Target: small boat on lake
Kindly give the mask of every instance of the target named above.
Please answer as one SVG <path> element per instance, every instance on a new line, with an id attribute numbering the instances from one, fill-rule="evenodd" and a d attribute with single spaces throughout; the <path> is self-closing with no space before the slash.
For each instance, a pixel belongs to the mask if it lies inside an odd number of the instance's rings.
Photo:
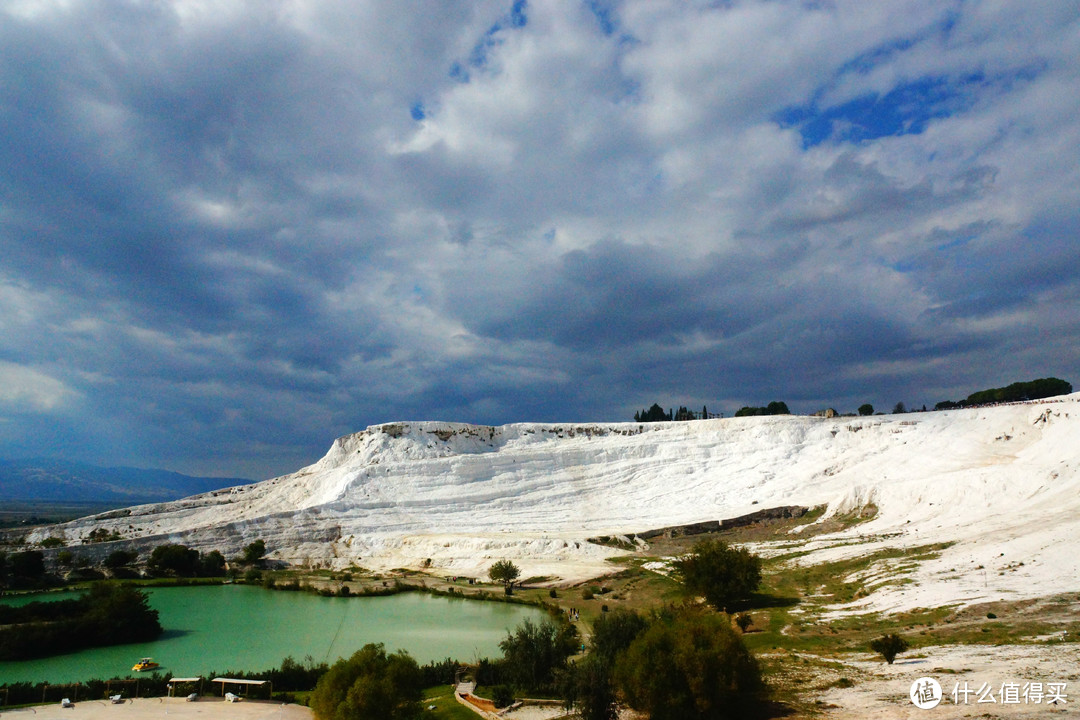
<path id="1" fill-rule="evenodd" d="M 155 662 L 149 657 L 144 657 L 133 666 L 131 670 L 138 672 L 146 671 L 156 669 L 160 667 L 159 663 Z"/>

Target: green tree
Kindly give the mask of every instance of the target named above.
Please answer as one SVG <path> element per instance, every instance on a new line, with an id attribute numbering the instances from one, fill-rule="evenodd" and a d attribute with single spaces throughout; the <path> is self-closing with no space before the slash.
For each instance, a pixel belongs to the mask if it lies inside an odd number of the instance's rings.
<path id="1" fill-rule="evenodd" d="M 213 550 L 202 555 L 200 559 L 200 574 L 207 577 L 219 577 L 224 575 L 226 562 L 224 557 L 219 550 Z"/>
<path id="2" fill-rule="evenodd" d="M 494 582 L 499 582 L 503 584 L 506 589 L 507 594 L 511 594 L 515 581 L 520 577 L 520 569 L 512 562 L 508 560 L 498 560 L 490 568 L 488 572 L 489 578 Z"/>
<path id="3" fill-rule="evenodd" d="M 154 548 L 146 565 L 152 572 L 160 574 L 167 574 L 171 573 L 180 576 L 193 576 L 197 574 L 199 563 L 199 552 L 180 544 L 166 544 Z"/>
<path id="4" fill-rule="evenodd" d="M 20 578 L 33 579 L 41 578 L 45 575 L 44 556 L 42 552 L 37 551 L 24 551 L 12 554 L 9 558 L 10 574 Z"/>
<path id="5" fill-rule="evenodd" d="M 909 649 L 909 645 L 905 639 L 895 634 L 887 634 L 871 641 L 870 646 L 871 650 L 881 654 L 888 664 L 892 665 L 897 654 L 904 652 Z"/>
<path id="6" fill-rule="evenodd" d="M 387 655 L 383 643 L 366 645 L 347 659 L 338 660 L 320 679 L 310 698 L 310 705 L 318 720 L 412 720 L 422 717 L 423 711 L 420 702 L 422 694 L 422 674 L 414 659 L 403 650 Z"/>
<path id="7" fill-rule="evenodd" d="M 781 401 L 773 401 L 764 407 L 759 407 L 745 406 L 736 411 L 735 417 L 757 416 L 791 414 L 785 402 Z"/>
<path id="8" fill-rule="evenodd" d="M 509 634 L 499 645 L 503 653 L 503 670 L 507 678 L 518 687 L 527 691 L 546 690 L 554 688 L 556 673 L 565 668 L 567 660 L 577 648 L 576 630 L 568 625 L 561 626 L 546 620 L 537 625 L 526 619 L 514 632 Z"/>
<path id="9" fill-rule="evenodd" d="M 784 401 L 771 401 L 766 408 L 766 414 L 771 415 L 790 414 L 788 407 Z"/>
<path id="10" fill-rule="evenodd" d="M 560 683 L 561 693 L 567 710 L 572 708 L 585 720 L 613 720 L 617 717 L 616 692 L 614 681 L 614 669 L 618 658 L 648 626 L 648 620 L 629 609 L 618 608 L 611 612 L 602 614 L 593 622 L 590 652 L 585 658 L 569 666 Z"/>
<path id="11" fill-rule="evenodd" d="M 627 649 L 630 645 L 648 626 L 648 621 L 634 611 L 623 608 L 618 608 L 611 612 L 601 614 L 594 622 L 592 627 L 591 652 L 613 665 L 618 655 Z"/>
<path id="12" fill-rule="evenodd" d="M 858 414 L 861 416 L 868 416 L 873 415 L 874 409 L 872 405 L 868 403 L 861 405 L 858 409 Z"/>
<path id="13" fill-rule="evenodd" d="M 639 422 L 662 422 L 671 420 L 670 414 L 665 412 L 659 404 L 655 403 L 647 410 L 643 410 L 635 414 L 635 420 Z"/>
<path id="14" fill-rule="evenodd" d="M 128 566 L 139 560 L 137 551 L 115 550 L 106 557 L 103 562 L 104 567 L 111 569 L 116 569 Z"/>
<path id="15" fill-rule="evenodd" d="M 763 688 L 757 663 L 744 644 L 741 637 L 723 616 L 701 612 L 683 612 L 672 617 L 657 619 L 621 656 L 616 667 L 617 683 L 630 706 L 649 715 L 654 720 L 723 720 L 746 717 L 760 699 Z"/>
<path id="16" fill-rule="evenodd" d="M 266 547 L 263 539 L 257 539 L 243 548 L 242 561 L 246 564 L 255 564 L 261 561 L 266 553 Z"/>
<path id="17" fill-rule="evenodd" d="M 761 559 L 744 548 L 733 548 L 718 539 L 700 541 L 694 545 L 690 554 L 672 563 L 687 592 L 704 597 L 708 603 L 718 610 L 724 610 L 748 599 L 759 586 L 761 579 Z"/>
<path id="18" fill-rule="evenodd" d="M 898 402 L 893 409 L 893 414 L 903 414 L 907 412 L 906 405 L 902 402 Z"/>
<path id="19" fill-rule="evenodd" d="M 586 657 L 570 666 L 561 681 L 561 692 L 566 710 L 573 710 L 584 720 L 614 720 L 618 718 L 617 698 L 614 680 L 614 663 L 591 651 Z"/>

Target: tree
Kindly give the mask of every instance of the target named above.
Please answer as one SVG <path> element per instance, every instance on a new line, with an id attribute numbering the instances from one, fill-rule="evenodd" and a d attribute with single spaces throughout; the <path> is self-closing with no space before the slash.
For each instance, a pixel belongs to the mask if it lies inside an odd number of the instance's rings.
<path id="1" fill-rule="evenodd" d="M 128 566 L 137 561 L 138 555 L 137 551 L 115 550 L 106 557 L 103 562 L 104 567 L 115 570 L 116 569 Z"/>
<path id="2" fill-rule="evenodd" d="M 571 666 L 562 680 L 561 692 L 566 710 L 576 710 L 576 714 L 584 720 L 616 720 L 618 716 L 617 700 L 614 679 L 614 663 L 593 652 Z"/>
<path id="3" fill-rule="evenodd" d="M 894 407 L 893 414 L 903 414 L 907 412 L 905 404 L 902 402 L 898 402 Z"/>
<path id="4" fill-rule="evenodd" d="M 9 558 L 10 574 L 21 578 L 34 579 L 45 576 L 44 556 L 42 552 L 38 551 L 24 551 L 12 554 Z"/>
<path id="5" fill-rule="evenodd" d="M 744 548 L 732 548 L 722 540 L 701 540 L 693 546 L 690 554 L 674 562 L 674 567 L 687 592 L 705 597 L 706 601 L 717 610 L 724 610 L 748 599 L 761 583 L 761 559 Z"/>
<path id="6" fill-rule="evenodd" d="M 171 573 L 180 576 L 193 576 L 197 573 L 199 562 L 199 552 L 180 544 L 166 544 L 154 548 L 146 566 L 153 572 L 161 574 Z"/>
<path id="7" fill-rule="evenodd" d="M 213 550 L 202 555 L 200 559 L 200 574 L 209 577 L 219 577 L 224 575 L 226 562 L 224 557 L 220 551 Z"/>
<path id="8" fill-rule="evenodd" d="M 577 648 L 576 630 L 570 625 L 559 625 L 547 620 L 537 625 L 526 619 L 513 633 L 509 635 L 498 645 L 503 652 L 503 669 L 506 677 L 518 687 L 528 691 L 544 690 L 554 687 L 556 673 L 564 668 L 569 657 Z"/>
<path id="9" fill-rule="evenodd" d="M 872 405 L 868 403 L 862 405 L 858 408 L 858 412 L 860 416 L 868 416 L 873 415 L 874 409 Z"/>
<path id="10" fill-rule="evenodd" d="M 635 420 L 639 422 L 659 422 L 672 420 L 670 416 L 659 404 L 655 403 L 647 410 L 643 410 L 635 414 Z"/>
<path id="11" fill-rule="evenodd" d="M 770 415 L 790 414 L 788 407 L 784 401 L 772 401 L 766 406 L 767 414 Z"/>
<path id="12" fill-rule="evenodd" d="M 266 547 L 263 539 L 258 539 L 244 547 L 242 558 L 243 562 L 247 564 L 256 564 L 266 555 Z"/>
<path id="13" fill-rule="evenodd" d="M 628 648 L 632 643 L 648 626 L 647 620 L 633 611 L 623 608 L 618 608 L 611 612 L 602 614 L 593 622 L 591 642 L 592 653 L 613 664 L 617 656 Z"/>
<path id="14" fill-rule="evenodd" d="M 871 650 L 881 654 L 888 664 L 893 664 L 896 655 L 909 649 L 909 645 L 905 639 L 895 634 L 887 634 L 871 641 L 870 646 Z"/>
<path id="15" fill-rule="evenodd" d="M 759 407 L 745 406 L 736 411 L 735 417 L 757 416 L 791 414 L 785 402 L 781 401 L 773 401 L 764 407 Z"/>
<path id="16" fill-rule="evenodd" d="M 348 659 L 338 660 L 320 679 L 310 698 L 310 705 L 318 720 L 412 720 L 422 717 L 423 711 L 420 702 L 422 694 L 422 674 L 415 660 L 406 652 L 398 651 L 388 655 L 383 644 L 367 644 Z"/>
<path id="17" fill-rule="evenodd" d="M 489 578 L 494 582 L 499 582 L 503 584 L 506 589 L 507 595 L 512 594 L 513 585 L 520 575 L 520 569 L 512 562 L 508 560 L 501 560 L 495 562 L 488 571 Z"/>
<path id="18" fill-rule="evenodd" d="M 658 619 L 629 646 L 616 665 L 616 681 L 632 708 L 646 713 L 654 720 L 722 720 L 746 717 L 759 700 L 763 687 L 758 666 L 739 635 L 722 615 L 700 612 L 683 612 L 672 617 Z"/>

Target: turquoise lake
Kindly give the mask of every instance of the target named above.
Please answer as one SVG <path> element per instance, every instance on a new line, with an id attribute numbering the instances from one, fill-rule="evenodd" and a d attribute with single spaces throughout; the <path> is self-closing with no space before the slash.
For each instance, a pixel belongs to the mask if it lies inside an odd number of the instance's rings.
<path id="1" fill-rule="evenodd" d="M 300 662 L 309 656 L 319 663 L 348 656 L 369 642 L 383 642 L 388 650 L 405 649 L 421 664 L 450 657 L 466 662 L 500 655 L 498 643 L 526 618 L 538 622 L 545 617 L 542 611 L 527 606 L 408 593 L 382 597 L 329 598 L 300 592 L 273 591 L 242 585 L 160 588 L 146 590 L 166 632 L 156 641 L 92 649 L 43 659 L 0 663 L 0 684 L 22 681 L 60 683 L 133 674 L 130 669 L 138 659 L 148 655 L 174 676 L 196 676 L 235 670 L 258 671 L 278 666 L 287 655 Z M 33 599 L 61 599 L 47 594 Z"/>

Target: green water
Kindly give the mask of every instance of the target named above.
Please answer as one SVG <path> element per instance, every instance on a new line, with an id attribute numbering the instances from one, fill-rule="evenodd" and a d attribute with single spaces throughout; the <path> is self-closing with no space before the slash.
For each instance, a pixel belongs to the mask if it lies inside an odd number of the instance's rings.
<path id="1" fill-rule="evenodd" d="M 150 656 L 173 676 L 196 676 L 235 670 L 258 671 L 278 666 L 286 655 L 302 662 L 307 655 L 319 662 L 349 655 L 369 642 L 383 642 L 388 650 L 405 649 L 421 664 L 450 657 L 465 661 L 499 655 L 498 644 L 508 632 L 529 617 L 535 622 L 544 617 L 539 609 L 510 604 L 447 598 L 418 593 L 366 598 L 328 598 L 300 592 L 271 591 L 249 586 L 227 585 L 203 587 L 157 588 L 146 591 L 165 631 L 157 641 L 93 649 L 37 660 L 0 663 L 0 684 L 22 681 L 60 683 L 133 674 L 130 669 L 140 657 Z M 60 599 L 60 596 L 44 596 L 39 599 Z"/>

